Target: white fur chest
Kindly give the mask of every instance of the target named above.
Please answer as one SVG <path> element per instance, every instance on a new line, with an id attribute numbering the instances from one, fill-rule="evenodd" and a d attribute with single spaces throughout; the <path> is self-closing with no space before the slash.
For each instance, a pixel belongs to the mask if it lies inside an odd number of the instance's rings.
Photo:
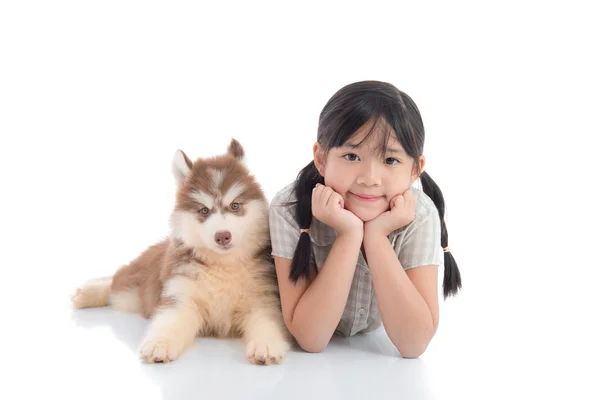
<path id="1" fill-rule="evenodd" d="M 186 279 L 186 296 L 192 299 L 196 306 L 200 317 L 205 323 L 205 331 L 211 331 L 220 336 L 228 335 L 236 323 L 236 319 L 247 311 L 249 307 L 249 300 L 252 296 L 253 276 L 248 265 L 239 264 L 217 264 L 208 266 L 195 263 L 180 266 L 177 271 L 180 275 L 173 279 Z"/>

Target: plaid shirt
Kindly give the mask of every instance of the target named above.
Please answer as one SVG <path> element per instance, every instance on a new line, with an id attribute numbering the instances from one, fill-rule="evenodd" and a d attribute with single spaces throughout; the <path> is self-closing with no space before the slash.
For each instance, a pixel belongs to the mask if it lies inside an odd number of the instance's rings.
<path id="1" fill-rule="evenodd" d="M 443 250 L 441 246 L 441 227 L 438 211 L 432 200 L 421 190 L 413 186 L 415 197 L 415 219 L 405 227 L 391 233 L 388 237 L 404 270 L 425 265 L 441 265 L 443 261 Z M 369 268 L 362 254 L 359 250 L 358 260 L 346 305 L 342 316 L 335 333 L 344 336 L 351 336 L 360 332 L 368 332 L 378 328 L 382 324 Z M 270 231 L 272 246 L 272 255 L 292 260 L 300 235 L 300 229 L 294 217 L 295 204 L 287 206 L 282 204 L 296 199 L 293 192 L 294 181 L 277 193 L 271 202 L 269 216 Z M 337 236 L 337 231 L 313 217 L 309 233 L 312 246 L 311 262 L 316 265 L 318 271 L 322 268 Z"/>

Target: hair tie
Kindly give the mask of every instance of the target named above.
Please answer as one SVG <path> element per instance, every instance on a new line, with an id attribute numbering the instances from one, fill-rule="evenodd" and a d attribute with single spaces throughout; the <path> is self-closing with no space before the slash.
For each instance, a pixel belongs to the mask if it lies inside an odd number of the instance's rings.
<path id="1" fill-rule="evenodd" d="M 446 247 L 442 250 L 445 252 L 450 252 L 450 251 L 449 247 Z"/>
<path id="2" fill-rule="evenodd" d="M 306 232 L 308 235 L 309 231 L 309 228 L 304 228 L 306 229 L 300 229 L 300 231 L 301 233 Z"/>

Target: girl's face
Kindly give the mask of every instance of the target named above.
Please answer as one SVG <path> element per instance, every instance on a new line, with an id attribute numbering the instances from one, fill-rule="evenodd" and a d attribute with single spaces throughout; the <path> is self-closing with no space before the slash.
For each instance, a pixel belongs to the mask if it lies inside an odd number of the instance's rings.
<path id="1" fill-rule="evenodd" d="M 390 202 L 393 197 L 406 191 L 418 177 L 417 166 L 412 158 L 407 155 L 394 134 L 390 135 L 386 154 L 381 154 L 380 145 L 385 133 L 380 127 L 375 127 L 369 138 L 358 147 L 354 148 L 354 144 L 359 144 L 369 132 L 368 124 L 354 134 L 343 146 L 330 149 L 325 161 L 322 148 L 318 142 L 313 146 L 315 165 L 324 179 L 324 183 L 342 196 L 345 208 L 352 212 L 365 222 L 372 220 L 390 209 Z M 418 161 L 422 172 L 425 162 L 424 157 L 420 156 Z"/>

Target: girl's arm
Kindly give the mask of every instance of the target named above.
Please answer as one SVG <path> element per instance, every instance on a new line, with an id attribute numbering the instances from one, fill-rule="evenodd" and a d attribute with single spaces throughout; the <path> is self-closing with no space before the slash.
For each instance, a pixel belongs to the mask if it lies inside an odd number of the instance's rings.
<path id="1" fill-rule="evenodd" d="M 323 266 L 317 275 L 315 265 L 311 265 L 311 276 L 309 280 L 302 278 L 294 285 L 289 279 L 291 260 L 275 256 L 275 261 L 280 290 L 283 315 L 287 328 L 304 350 L 310 352 L 320 352 L 325 349 L 334 333 L 343 313 L 350 289 L 362 241 L 362 233 L 354 233 L 340 234 L 336 239 L 328 256 Z"/>
<path id="2" fill-rule="evenodd" d="M 366 232 L 364 243 L 365 250 L 372 277 L 375 293 L 385 329 L 393 343 L 404 358 L 415 358 L 423 354 L 437 330 L 439 317 L 437 286 L 437 278 L 438 266 L 434 265 L 412 268 L 407 271 L 403 269 L 387 237 L 382 234 L 370 234 Z"/>

